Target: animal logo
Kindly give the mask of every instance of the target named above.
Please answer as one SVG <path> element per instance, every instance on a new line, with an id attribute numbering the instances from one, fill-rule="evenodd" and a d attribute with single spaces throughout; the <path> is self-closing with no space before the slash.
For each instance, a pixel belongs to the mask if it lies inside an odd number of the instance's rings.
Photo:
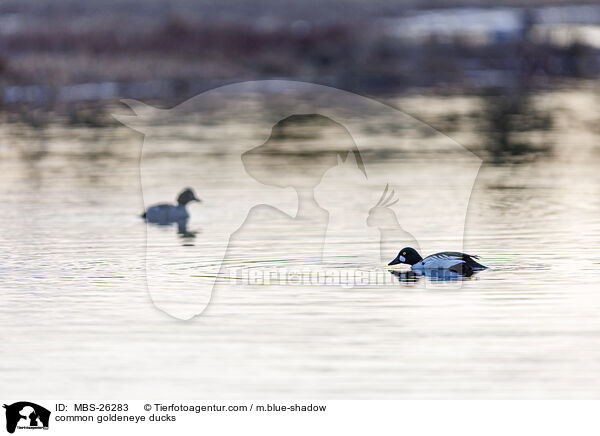
<path id="1" fill-rule="evenodd" d="M 328 170 L 323 176 L 319 185 L 315 190 L 315 199 L 328 213 L 328 224 L 322 252 L 322 261 L 326 263 L 339 263 L 340 259 L 346 255 L 343 249 L 345 241 L 352 240 L 360 243 L 365 249 L 362 253 L 367 252 L 373 244 L 369 234 L 369 228 L 365 226 L 364 217 L 369 204 L 364 201 L 364 195 L 368 189 L 368 183 L 367 173 L 359 154 L 349 152 L 345 158 L 338 156 L 337 165 Z"/>
<path id="2" fill-rule="evenodd" d="M 389 184 L 386 184 L 385 188 L 378 202 L 369 212 L 367 219 L 367 226 L 378 228 L 380 235 L 380 260 L 384 261 L 397 251 L 397 247 L 407 245 L 420 247 L 415 237 L 404 229 L 400 223 L 397 215 L 392 207 L 399 202 L 399 198 L 395 197 L 395 193 L 394 189 L 389 190 Z"/>
<path id="3" fill-rule="evenodd" d="M 376 236 L 378 229 L 383 246 L 407 228 L 419 241 L 443 236 L 453 239 L 453 247 L 462 244 L 467 207 L 481 160 L 458 143 L 400 110 L 369 98 L 335 88 L 303 82 L 280 80 L 263 80 L 229 84 L 206 91 L 170 109 L 159 109 L 140 102 L 124 100 L 133 112 L 116 114 L 115 118 L 143 135 L 140 162 L 140 181 L 145 208 L 187 186 L 197 189 L 203 201 L 203 208 L 190 208 L 187 232 L 201 234 L 193 240 L 173 241 L 173 235 L 158 226 L 146 226 L 145 276 L 149 294 L 156 307 L 179 319 L 189 319 L 202 313 L 211 301 L 214 289 L 226 289 L 241 282 L 229 280 L 226 270 L 234 265 L 249 269 L 249 262 L 234 245 L 236 235 L 251 227 L 263 213 L 292 226 L 275 232 L 271 226 L 268 243 L 294 237 L 296 228 L 312 230 L 315 241 L 309 244 L 301 237 L 302 247 L 320 247 L 317 237 L 328 224 L 327 213 L 336 221 L 342 210 L 329 210 L 314 199 L 314 192 L 325 172 L 336 165 L 337 156 L 355 156 L 357 165 L 368 169 L 370 186 L 398 185 L 411 208 L 384 203 L 372 208 L 355 207 L 355 203 L 367 199 L 369 190 L 354 192 L 343 212 L 360 217 L 361 225 Z M 432 148 L 442 148 L 451 161 L 431 159 L 417 166 L 409 157 Z M 264 232 L 253 241 L 255 247 L 267 246 Z M 392 250 L 379 257 L 388 261 L 397 247 Z M 370 264 L 371 255 L 363 255 L 361 249 L 360 258 Z M 423 210 L 434 219 L 423 220 Z M 400 245 L 418 245 L 405 239 Z M 310 221 L 310 225 L 301 225 L 300 220 Z"/>
<path id="4" fill-rule="evenodd" d="M 8 433 L 14 433 L 17 428 L 22 429 L 48 429 L 51 412 L 45 408 L 35 403 L 25 401 L 21 401 L 8 405 L 4 404 L 3 406 L 6 410 L 6 428 Z"/>

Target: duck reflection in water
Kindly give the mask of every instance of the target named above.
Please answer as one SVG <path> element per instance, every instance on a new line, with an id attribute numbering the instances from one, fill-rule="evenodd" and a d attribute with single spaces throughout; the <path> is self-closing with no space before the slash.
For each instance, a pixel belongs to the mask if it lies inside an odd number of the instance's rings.
<path id="1" fill-rule="evenodd" d="M 388 270 L 391 275 L 395 276 L 400 283 L 407 285 L 413 285 L 417 283 L 423 276 L 418 274 L 411 270 L 406 271 Z"/>
<path id="2" fill-rule="evenodd" d="M 187 240 L 191 240 L 195 238 L 197 233 L 199 232 L 195 231 L 189 231 L 187 228 L 188 220 L 190 219 L 186 218 L 177 222 L 177 232 L 180 237 L 181 238 Z"/>
<path id="3" fill-rule="evenodd" d="M 392 270 L 388 270 L 392 275 L 396 277 L 399 282 L 405 284 L 415 284 L 422 279 L 421 278 L 426 277 L 433 281 L 457 281 L 470 279 L 479 271 L 467 270 L 463 273 L 461 273 L 446 269 L 424 269 L 415 271 L 413 270 L 404 271 Z"/>

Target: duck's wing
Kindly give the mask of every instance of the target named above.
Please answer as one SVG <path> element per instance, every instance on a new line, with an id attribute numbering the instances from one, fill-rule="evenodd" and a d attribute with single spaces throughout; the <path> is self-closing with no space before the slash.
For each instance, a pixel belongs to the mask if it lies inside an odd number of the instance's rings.
<path id="1" fill-rule="evenodd" d="M 479 256 L 466 254 L 467 253 L 455 252 L 440 252 L 442 253 L 437 253 L 431 256 L 438 256 L 447 258 L 456 259 L 458 263 L 464 263 L 470 267 L 474 269 L 484 269 L 488 268 L 473 259 L 479 259 Z"/>
<path id="2" fill-rule="evenodd" d="M 462 268 L 462 265 L 475 270 L 480 269 L 485 269 L 486 267 L 480 264 L 473 259 L 473 256 L 459 252 L 440 252 L 428 256 L 420 262 L 417 267 L 437 269 L 451 269 Z"/>
<path id="3" fill-rule="evenodd" d="M 172 207 L 175 207 L 169 204 L 157 204 L 149 207 L 148 206 L 148 210 L 167 210 Z"/>
<path id="4" fill-rule="evenodd" d="M 452 252 L 439 252 L 426 257 L 420 262 L 416 265 L 426 269 L 450 269 L 450 268 L 460 264 L 466 263 L 466 261 L 462 255 L 462 253 Z"/>
<path id="5" fill-rule="evenodd" d="M 425 258 L 426 259 L 448 259 L 450 258 L 458 260 L 464 260 L 464 256 L 468 256 L 463 253 L 457 252 L 451 252 L 447 251 L 449 252 L 441 252 L 430 255 Z"/>
<path id="6" fill-rule="evenodd" d="M 167 204 L 158 204 L 149 207 L 143 215 L 143 217 L 147 222 L 157 224 L 162 224 L 164 225 L 172 223 L 174 218 L 170 215 L 173 215 L 172 210 L 175 208 L 171 205 Z"/>
<path id="7" fill-rule="evenodd" d="M 447 252 L 442 252 L 431 255 L 432 256 L 443 256 L 461 258 L 477 258 L 479 257 L 475 255 L 471 255 L 460 252 L 455 252 L 445 251 Z"/>

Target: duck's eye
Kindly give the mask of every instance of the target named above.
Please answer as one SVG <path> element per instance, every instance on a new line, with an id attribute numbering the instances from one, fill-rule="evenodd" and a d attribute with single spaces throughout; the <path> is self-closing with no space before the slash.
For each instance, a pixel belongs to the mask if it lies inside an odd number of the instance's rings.
<path id="1" fill-rule="evenodd" d="M 406 252 L 403 252 L 402 255 L 405 256 L 406 254 Z"/>

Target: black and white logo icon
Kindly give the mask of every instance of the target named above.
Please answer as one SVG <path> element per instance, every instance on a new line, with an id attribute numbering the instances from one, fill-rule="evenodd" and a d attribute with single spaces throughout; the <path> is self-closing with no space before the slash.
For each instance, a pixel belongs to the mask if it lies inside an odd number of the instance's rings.
<path id="1" fill-rule="evenodd" d="M 14 433 L 16 429 L 48 429 L 49 421 L 51 412 L 45 408 L 34 403 L 23 401 L 3 406 L 6 410 L 6 430 L 10 433 Z"/>

